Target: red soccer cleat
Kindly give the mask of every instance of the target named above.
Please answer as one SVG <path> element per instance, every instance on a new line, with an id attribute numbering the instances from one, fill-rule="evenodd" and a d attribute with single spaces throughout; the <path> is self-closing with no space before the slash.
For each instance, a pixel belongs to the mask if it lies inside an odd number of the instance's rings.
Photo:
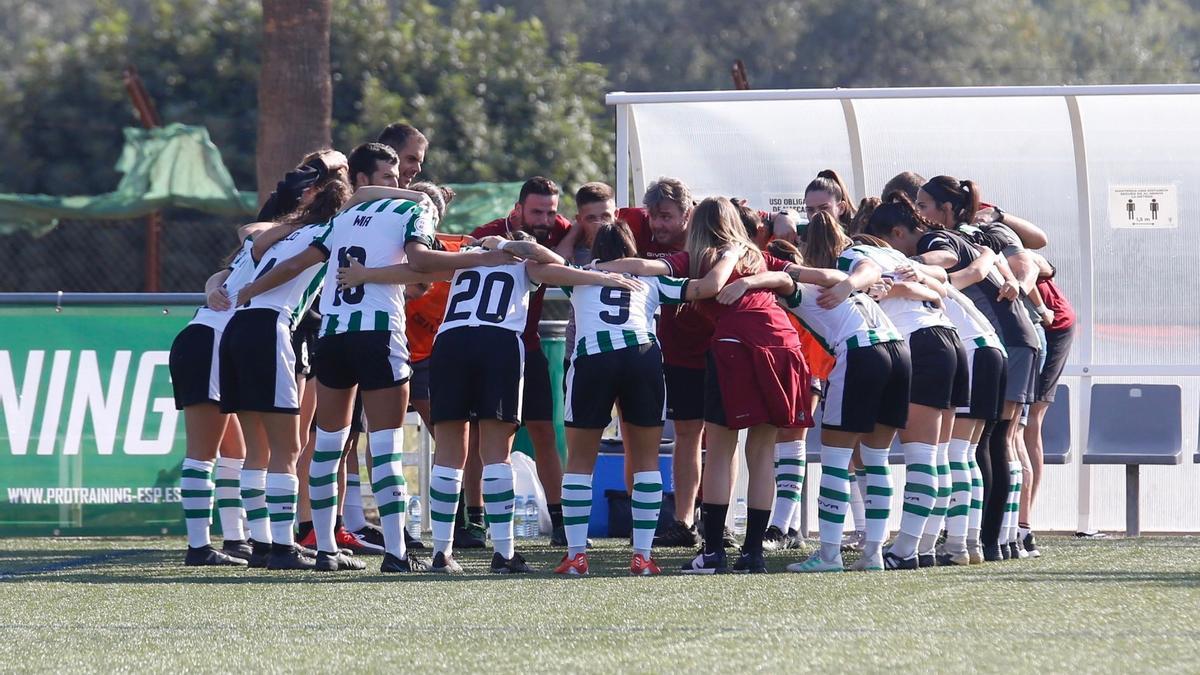
<path id="1" fill-rule="evenodd" d="M 661 574 L 661 569 L 653 559 L 644 557 L 640 554 L 635 554 L 632 559 L 630 569 L 630 574 L 636 576 L 651 576 Z"/>
<path id="2" fill-rule="evenodd" d="M 353 534 L 343 527 L 340 527 L 335 530 L 334 536 L 336 545 L 340 549 L 344 549 L 349 550 L 356 554 L 373 553 L 376 551 L 368 551 L 366 546 Z"/>
<path id="3" fill-rule="evenodd" d="M 310 529 L 305 537 L 304 537 L 295 543 L 309 549 L 317 550 L 317 543 L 315 529 Z"/>
<path id="4" fill-rule="evenodd" d="M 588 574 L 588 561 L 586 553 L 579 553 L 572 557 L 565 555 L 562 560 L 559 566 L 554 569 L 556 574 L 572 576 L 583 576 Z"/>

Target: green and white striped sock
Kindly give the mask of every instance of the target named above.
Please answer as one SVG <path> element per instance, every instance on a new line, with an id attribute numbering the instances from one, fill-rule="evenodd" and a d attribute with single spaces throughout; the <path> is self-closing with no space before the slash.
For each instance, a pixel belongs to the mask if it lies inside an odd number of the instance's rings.
<path id="1" fill-rule="evenodd" d="M 314 448 L 309 469 L 309 495 L 313 524 L 318 550 L 333 553 L 338 550 L 334 534 L 336 520 L 338 496 L 338 470 L 346 440 L 350 432 L 349 427 L 335 431 L 327 431 L 317 427 L 315 434 Z"/>
<path id="2" fill-rule="evenodd" d="M 1020 496 L 1023 478 L 1021 461 L 1009 461 L 1009 467 L 1011 486 L 1004 521 L 1005 528 L 1003 541 L 1011 543 L 1016 541 L 1018 525 Z"/>
<path id="3" fill-rule="evenodd" d="M 900 531 L 891 549 L 892 553 L 901 558 L 909 558 L 916 554 L 916 548 L 924 529 L 925 524 L 933 509 L 937 494 L 936 447 L 933 443 L 902 443 L 902 449 L 906 464 L 903 504 Z"/>
<path id="4" fill-rule="evenodd" d="M 452 554 L 455 516 L 461 491 L 464 472 L 460 469 L 435 464 L 432 468 L 430 478 L 429 510 L 434 554 L 441 552 L 448 556 Z"/>
<path id="5" fill-rule="evenodd" d="M 362 488 L 360 475 L 356 472 L 348 472 L 346 479 L 346 494 L 341 496 L 344 524 L 349 531 L 354 532 L 362 529 L 368 525 L 365 515 L 362 498 Z"/>
<path id="6" fill-rule="evenodd" d="M 850 510 L 852 515 L 855 532 L 865 532 L 865 496 L 866 474 L 865 469 L 860 468 L 850 472 Z"/>
<path id="7" fill-rule="evenodd" d="M 568 545 L 568 554 L 572 556 L 585 552 L 592 504 L 592 474 L 564 473 L 562 483 L 562 499 L 563 519 Z"/>
<path id="8" fill-rule="evenodd" d="M 209 531 L 211 526 L 214 494 L 214 484 L 211 476 L 213 462 L 185 458 L 182 465 L 180 482 L 182 507 L 184 512 L 189 548 L 199 548 L 210 544 Z"/>
<path id="9" fill-rule="evenodd" d="M 299 484 L 297 476 L 287 473 L 268 473 L 266 480 L 266 503 L 269 514 L 271 535 L 273 544 L 290 546 L 294 544 L 295 510 Z"/>
<path id="10" fill-rule="evenodd" d="M 232 458 L 220 457 L 216 460 L 215 471 L 215 497 L 223 538 L 230 541 L 245 540 L 246 536 L 243 525 L 243 511 L 240 493 L 240 473 L 245 460 Z"/>
<path id="11" fill-rule="evenodd" d="M 779 443 L 775 444 L 775 468 L 776 498 L 770 523 L 787 534 L 795 512 L 800 506 L 806 466 L 806 441 L 800 440 Z"/>
<path id="12" fill-rule="evenodd" d="M 496 463 L 483 466 L 483 492 L 485 511 L 494 550 L 506 559 L 511 559 L 515 551 L 513 524 L 515 498 L 513 490 L 514 477 L 511 463 Z"/>
<path id="13" fill-rule="evenodd" d="M 933 508 L 925 524 L 919 546 L 919 553 L 926 555 L 932 555 L 938 538 L 943 527 L 948 509 L 952 490 L 948 457 L 948 451 L 949 443 L 937 445 L 935 470 L 937 475 L 937 492 Z"/>
<path id="14" fill-rule="evenodd" d="M 983 511 L 984 488 L 983 484 L 982 473 L 976 460 L 976 453 L 978 449 L 978 443 L 972 443 L 968 449 L 967 462 L 970 475 L 970 495 L 967 530 L 967 538 L 970 548 L 978 547 Z"/>
<path id="15" fill-rule="evenodd" d="M 386 552 L 400 559 L 406 559 L 406 544 L 403 536 L 408 495 L 402 460 L 403 450 L 403 429 L 396 428 L 369 432 L 369 446 L 371 457 L 371 474 L 372 488 L 379 513 Z"/>
<path id="16" fill-rule="evenodd" d="M 865 540 L 866 544 L 880 545 L 886 540 L 889 532 L 888 525 L 892 498 L 894 490 L 889 465 L 889 448 L 872 448 L 864 445 L 860 449 L 866 475 L 866 489 L 864 495 L 864 513 L 866 521 Z"/>
<path id="17" fill-rule="evenodd" d="M 633 548 L 635 553 L 640 554 L 649 560 L 651 553 L 652 544 L 661 508 L 663 487 L 661 473 L 657 470 L 633 473 L 633 491 L 631 503 L 633 532 Z"/>
<path id="18" fill-rule="evenodd" d="M 946 519 L 947 541 L 947 549 L 957 552 L 965 550 L 967 537 L 971 495 L 971 472 L 967 461 L 970 443 L 967 439 L 951 439 L 948 455 L 951 481 L 951 497 Z"/>
<path id="19" fill-rule="evenodd" d="M 822 474 L 817 502 L 818 507 L 819 535 L 822 551 L 822 558 L 828 562 L 832 562 L 840 557 L 840 548 L 844 527 L 844 521 L 850 500 L 848 468 L 852 457 L 852 449 L 825 446 L 821 453 Z"/>
<path id="20" fill-rule="evenodd" d="M 266 491 L 267 471 L 263 469 L 249 469 L 243 468 L 241 475 L 241 494 L 246 513 L 251 538 L 258 543 L 269 544 L 273 542 L 266 499 Z"/>

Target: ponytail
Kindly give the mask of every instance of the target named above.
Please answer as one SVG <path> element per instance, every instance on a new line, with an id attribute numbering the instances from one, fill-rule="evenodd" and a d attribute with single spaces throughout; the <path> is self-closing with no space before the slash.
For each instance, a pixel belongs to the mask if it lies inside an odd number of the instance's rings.
<path id="1" fill-rule="evenodd" d="M 863 232 L 866 228 L 869 221 L 872 215 L 882 202 L 881 198 L 875 197 L 866 197 L 861 200 L 854 217 L 847 230 L 847 234 L 852 235 Z"/>
<path id="2" fill-rule="evenodd" d="M 894 191 L 886 196 L 880 206 L 873 211 L 862 233 L 884 239 L 889 238 L 893 228 L 898 226 L 903 227 L 910 231 L 916 231 L 920 228 L 931 229 L 941 229 L 937 225 L 922 217 L 904 192 L 900 191 Z"/>
<path id="3" fill-rule="evenodd" d="M 352 191 L 349 185 L 341 178 L 341 173 L 337 172 L 329 175 L 322 184 L 315 186 L 317 191 L 306 207 L 291 212 L 276 222 L 295 227 L 309 224 L 326 222 L 339 212 L 352 195 Z"/>
<path id="4" fill-rule="evenodd" d="M 839 220 L 844 227 L 849 227 L 855 214 L 855 209 L 851 201 L 850 193 L 844 181 L 836 171 L 831 169 L 824 169 L 808 184 L 805 190 L 805 195 L 814 192 L 821 191 L 828 192 L 842 207 L 842 213 Z"/>
<path id="5" fill-rule="evenodd" d="M 959 180 L 951 176 L 941 175 L 931 179 L 923 185 L 922 189 L 933 198 L 938 205 L 949 203 L 952 208 L 956 222 L 968 224 L 972 222 L 980 207 L 980 192 L 976 184 L 970 180 Z"/>
<path id="6" fill-rule="evenodd" d="M 807 225 L 803 257 L 809 266 L 821 268 L 835 268 L 837 260 L 843 250 L 851 245 L 849 237 L 845 234 L 841 225 L 832 215 L 822 211 L 814 215 Z"/>

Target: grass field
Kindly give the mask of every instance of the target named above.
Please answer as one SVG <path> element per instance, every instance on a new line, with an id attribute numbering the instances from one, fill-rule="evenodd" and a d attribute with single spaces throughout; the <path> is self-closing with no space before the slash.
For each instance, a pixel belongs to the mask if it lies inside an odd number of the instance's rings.
<path id="1" fill-rule="evenodd" d="M 460 578 L 361 574 L 272 573 L 260 570 L 196 570 L 180 565 L 182 539 L 0 539 L 0 671 L 346 671 L 350 669 L 517 672 L 522 671 L 915 671 L 1200 671 L 1200 537 L 1086 541 L 1045 537 L 1041 559 L 901 573 L 687 577 L 672 572 L 686 558 L 683 550 L 660 556 L 667 575 L 656 578 L 624 577 L 628 550 L 617 540 L 602 540 L 593 554 L 592 578 L 556 579 L 548 571 L 560 554 L 543 545 L 525 547 L 530 560 L 546 573 L 519 579 L 488 576 L 482 551 L 460 555 L 468 574 Z M 768 559 L 773 572 L 802 557 L 797 551 Z"/>

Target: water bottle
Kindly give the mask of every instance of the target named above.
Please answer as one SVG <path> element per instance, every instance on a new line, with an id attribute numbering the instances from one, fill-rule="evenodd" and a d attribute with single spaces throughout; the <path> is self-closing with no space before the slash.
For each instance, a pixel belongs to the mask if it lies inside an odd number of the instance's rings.
<path id="1" fill-rule="evenodd" d="M 736 536 L 740 537 L 745 536 L 747 524 L 747 505 L 744 498 L 738 498 L 736 502 L 734 511 L 733 530 Z"/>
<path id="2" fill-rule="evenodd" d="M 534 496 L 530 496 L 525 503 L 525 523 L 527 530 L 527 538 L 534 538 L 540 536 L 540 515 L 537 501 Z"/>
<path id="3" fill-rule="evenodd" d="M 514 533 L 514 538 L 527 538 L 525 516 L 525 509 L 526 499 L 524 495 L 516 495 L 514 503 L 513 517 Z"/>
<path id="4" fill-rule="evenodd" d="M 422 510 L 420 496 L 412 496 L 409 501 L 407 507 L 407 516 L 406 527 L 409 534 L 413 539 L 419 539 L 422 531 Z"/>

